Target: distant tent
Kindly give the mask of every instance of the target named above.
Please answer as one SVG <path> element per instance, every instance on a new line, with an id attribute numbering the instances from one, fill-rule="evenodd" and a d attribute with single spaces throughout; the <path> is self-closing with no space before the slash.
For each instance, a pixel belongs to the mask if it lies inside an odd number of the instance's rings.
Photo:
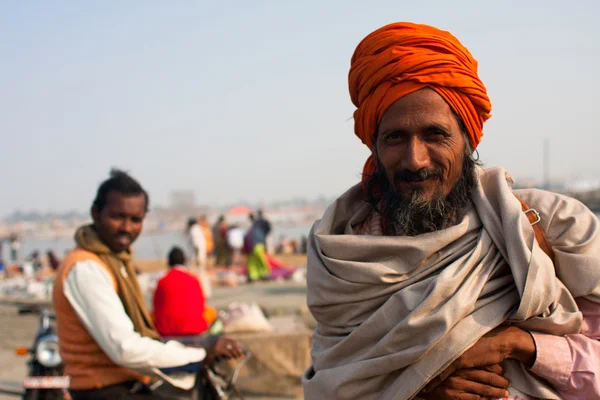
<path id="1" fill-rule="evenodd" d="M 252 213 L 252 209 L 249 208 L 245 206 L 240 206 L 235 207 L 228 210 L 227 215 L 233 216 L 238 215 L 247 215 L 251 213 Z"/>

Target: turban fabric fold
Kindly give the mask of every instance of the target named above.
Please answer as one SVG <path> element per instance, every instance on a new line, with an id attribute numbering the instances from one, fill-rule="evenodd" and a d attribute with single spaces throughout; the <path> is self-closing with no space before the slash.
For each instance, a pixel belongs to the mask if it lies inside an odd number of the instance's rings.
<path id="1" fill-rule="evenodd" d="M 406 95 L 426 87 L 433 89 L 441 96 L 461 119 L 467 129 L 473 148 L 477 147 L 483 134 L 483 123 L 490 117 L 491 105 L 484 86 L 477 73 L 477 62 L 463 45 L 450 33 L 430 26 L 404 22 L 399 22 L 385 26 L 368 35 L 357 47 L 351 60 L 351 66 L 349 74 L 349 89 L 352 102 L 357 108 L 354 113 L 355 133 L 365 145 L 372 149 L 378 125 L 385 111 L 397 100 Z M 365 164 L 363 171 L 363 183 L 367 176 L 377 170 L 372 155 Z"/>

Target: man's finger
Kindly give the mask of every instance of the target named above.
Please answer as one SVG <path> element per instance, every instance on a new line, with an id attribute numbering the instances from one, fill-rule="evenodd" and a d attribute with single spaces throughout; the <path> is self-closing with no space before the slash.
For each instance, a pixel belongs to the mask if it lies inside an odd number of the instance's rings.
<path id="1" fill-rule="evenodd" d="M 237 342 L 233 341 L 231 343 L 232 347 L 232 351 L 234 358 L 241 358 L 243 355 L 242 349 L 241 348 Z"/>
<path id="2" fill-rule="evenodd" d="M 425 397 L 426 399 L 437 400 L 445 399 L 450 400 L 492 400 L 488 397 L 484 397 L 476 394 L 466 392 L 461 390 L 449 389 L 437 389 Z"/>
<path id="3" fill-rule="evenodd" d="M 458 376 L 465 379 L 469 381 L 476 382 L 489 386 L 502 389 L 508 389 L 510 386 L 510 381 L 502 376 L 489 371 L 481 370 L 477 370 L 461 370 L 456 372 L 454 376 Z"/>
<path id="4" fill-rule="evenodd" d="M 239 347 L 237 347 L 236 352 L 236 358 L 238 358 L 239 359 L 244 357 L 244 353 L 242 349 Z"/>
<path id="5" fill-rule="evenodd" d="M 483 370 L 491 372 L 497 375 L 504 376 L 504 370 L 502 366 L 498 364 L 497 365 L 493 365 L 482 367 Z"/>
<path id="6" fill-rule="evenodd" d="M 233 349 L 228 350 L 228 358 L 235 359 L 239 358 L 239 354 L 236 350 L 232 348 Z"/>
<path id="7" fill-rule="evenodd" d="M 243 353 L 238 343 L 234 340 L 230 339 L 226 339 L 224 343 L 225 345 L 227 355 L 229 358 L 233 358 L 238 359 L 242 357 Z"/>
<path id="8" fill-rule="evenodd" d="M 458 391 L 476 395 L 487 398 L 502 398 L 508 396 L 508 391 L 504 388 L 496 387 L 474 381 L 468 380 L 462 377 L 452 376 L 443 384 L 450 390 L 456 390 Z M 490 374 L 488 371 L 484 373 Z"/>

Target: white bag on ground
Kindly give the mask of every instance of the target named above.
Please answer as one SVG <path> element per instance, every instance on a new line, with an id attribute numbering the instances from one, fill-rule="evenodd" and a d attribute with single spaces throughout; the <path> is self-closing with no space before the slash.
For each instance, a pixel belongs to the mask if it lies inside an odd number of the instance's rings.
<path id="1" fill-rule="evenodd" d="M 234 302 L 230 304 L 227 310 L 220 313 L 220 316 L 223 322 L 223 332 L 226 334 L 241 332 L 269 332 L 273 331 L 273 328 L 261 310 L 257 303 L 246 304 Z"/>

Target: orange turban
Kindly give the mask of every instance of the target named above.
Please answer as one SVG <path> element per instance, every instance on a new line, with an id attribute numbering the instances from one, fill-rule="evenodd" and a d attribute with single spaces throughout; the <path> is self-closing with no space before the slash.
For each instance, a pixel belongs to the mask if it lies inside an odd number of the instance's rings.
<path id="1" fill-rule="evenodd" d="M 365 145 L 372 149 L 378 124 L 386 110 L 398 99 L 417 90 L 428 87 L 440 94 L 454 111 L 464 122 L 474 148 L 479 144 L 482 134 L 483 123 L 490 117 L 491 105 L 484 86 L 477 74 L 477 62 L 463 45 L 450 33 L 430 26 L 403 22 L 385 26 L 368 35 L 357 47 L 352 58 L 349 76 L 349 89 L 352 102 L 357 108 L 354 113 L 355 133 Z M 374 173 L 376 166 L 370 156 L 363 169 L 363 174 Z"/>

